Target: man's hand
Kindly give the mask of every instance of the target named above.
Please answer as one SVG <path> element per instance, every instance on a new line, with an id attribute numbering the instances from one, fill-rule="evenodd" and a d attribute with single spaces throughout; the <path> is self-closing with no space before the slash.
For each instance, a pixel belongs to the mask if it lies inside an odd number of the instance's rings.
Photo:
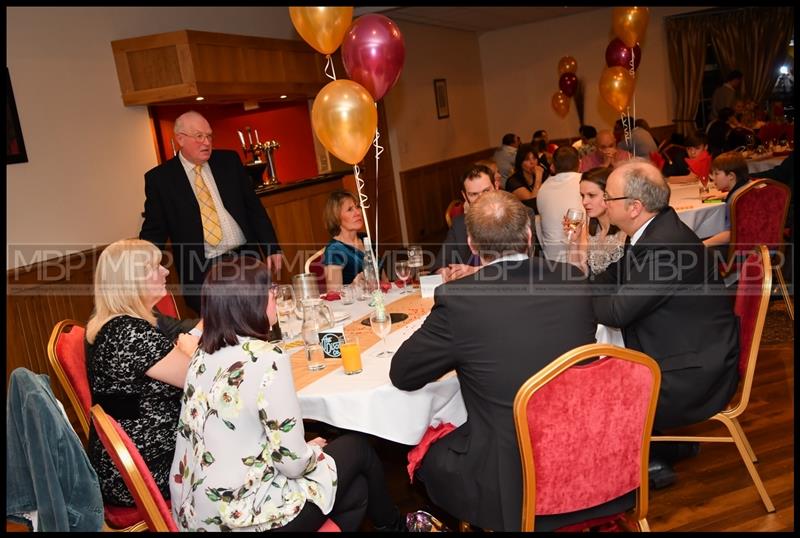
<path id="1" fill-rule="evenodd" d="M 443 273 L 443 281 L 449 281 L 454 280 L 476 273 L 482 267 L 478 266 L 472 266 L 464 264 L 450 264 L 448 268 L 447 279 L 445 280 L 445 276 Z"/>

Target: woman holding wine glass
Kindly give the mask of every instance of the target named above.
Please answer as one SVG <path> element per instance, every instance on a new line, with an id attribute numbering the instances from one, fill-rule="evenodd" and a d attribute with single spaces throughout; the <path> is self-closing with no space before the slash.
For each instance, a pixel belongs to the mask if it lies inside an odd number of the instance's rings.
<path id="1" fill-rule="evenodd" d="M 582 268 L 585 273 L 590 269 L 593 275 L 602 272 L 612 263 L 616 262 L 623 255 L 626 234 L 610 223 L 607 213 L 605 188 L 608 176 L 612 172 L 612 167 L 596 167 L 583 173 L 580 182 L 580 189 L 582 204 L 588 218 L 588 226 L 584 223 L 577 224 L 565 218 L 564 229 L 568 236 L 572 238 L 569 244 L 568 261 Z"/>
<path id="2" fill-rule="evenodd" d="M 328 290 L 338 292 L 343 284 L 350 284 L 363 273 L 365 249 L 363 238 L 367 236 L 362 231 L 364 223 L 360 208 L 356 198 L 352 193 L 342 190 L 336 190 L 329 195 L 323 214 L 323 220 L 328 231 L 332 237 L 331 241 L 327 244 L 322 257 L 322 263 L 325 268 L 325 279 Z M 388 278 L 383 270 L 381 270 L 381 281 L 388 282 Z"/>
<path id="3" fill-rule="evenodd" d="M 514 168 L 515 172 L 508 179 L 505 187 L 507 191 L 512 193 L 527 206 L 531 208 L 537 213 L 536 198 L 543 181 L 548 177 L 549 171 L 540 165 L 535 149 L 529 144 L 524 144 L 518 148 L 516 156 Z"/>

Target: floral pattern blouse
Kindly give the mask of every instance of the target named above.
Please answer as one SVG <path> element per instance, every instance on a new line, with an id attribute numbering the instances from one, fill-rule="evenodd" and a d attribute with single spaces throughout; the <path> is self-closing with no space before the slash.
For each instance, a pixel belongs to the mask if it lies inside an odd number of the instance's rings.
<path id="1" fill-rule="evenodd" d="M 588 236 L 588 258 L 587 262 L 592 274 L 597 274 L 604 271 L 611 264 L 616 262 L 622 257 L 626 235 L 622 230 L 612 235 L 607 235 L 601 238 L 600 234 Z"/>
<path id="2" fill-rule="evenodd" d="M 325 515 L 332 509 L 337 487 L 337 475 L 335 461 L 319 447 L 305 442 L 301 412 L 294 386 L 290 359 L 279 348 L 258 339 L 239 337 L 237 345 L 225 347 L 211 354 L 198 350 L 190 362 L 182 403 L 175 454 L 170 475 L 170 485 L 173 514 L 180 531 L 261 531 L 284 526 L 297 516 L 307 501 L 315 503 Z"/>

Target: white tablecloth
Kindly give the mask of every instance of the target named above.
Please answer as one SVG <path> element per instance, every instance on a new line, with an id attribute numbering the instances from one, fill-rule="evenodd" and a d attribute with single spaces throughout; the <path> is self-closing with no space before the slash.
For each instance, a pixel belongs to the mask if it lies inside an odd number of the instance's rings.
<path id="1" fill-rule="evenodd" d="M 317 420 L 342 428 L 367 433 L 402 444 L 417 445 L 428 427 L 447 421 L 457 426 L 466 422 L 467 414 L 456 374 L 452 372 L 416 391 L 403 391 L 394 387 L 389 380 L 391 357 L 377 357 L 378 353 L 383 350 L 383 342 L 378 343 L 361 352 L 363 369 L 359 375 L 345 375 L 341 367 L 335 367 L 331 372 L 298 391 L 303 418 Z M 425 316 L 391 333 L 386 339 L 387 348 L 393 352 L 423 324 Z M 338 300 L 330 303 L 335 311 L 348 311 L 353 315 L 344 323 L 349 323 L 365 315 L 371 310 L 365 301 L 343 306 Z M 623 346 L 621 331 L 598 325 L 597 341 Z M 384 297 L 387 305 L 402 297 L 394 287 Z"/>
<path id="2" fill-rule="evenodd" d="M 751 159 L 747 159 L 748 172 L 755 175 L 757 179 L 757 172 L 762 172 L 778 166 L 787 156 L 782 156 L 780 157 L 772 157 L 765 159 L 757 160 Z"/>
<path id="3" fill-rule="evenodd" d="M 707 238 L 725 230 L 725 202 L 703 203 L 700 198 L 699 183 L 689 183 L 687 184 L 670 185 L 671 195 L 669 203 L 676 211 L 680 219 L 688 226 L 701 238 Z M 715 192 L 712 186 L 712 193 Z"/>

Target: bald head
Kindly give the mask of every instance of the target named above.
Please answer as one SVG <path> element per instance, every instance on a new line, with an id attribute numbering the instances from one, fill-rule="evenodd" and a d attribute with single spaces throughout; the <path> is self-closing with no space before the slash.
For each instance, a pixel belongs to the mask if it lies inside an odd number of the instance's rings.
<path id="1" fill-rule="evenodd" d="M 512 253 L 520 253 L 527 254 L 531 241 L 530 217 L 528 209 L 513 195 L 505 191 L 491 191 L 484 194 L 471 204 L 470 210 L 465 217 L 469 244 L 485 263 Z"/>

